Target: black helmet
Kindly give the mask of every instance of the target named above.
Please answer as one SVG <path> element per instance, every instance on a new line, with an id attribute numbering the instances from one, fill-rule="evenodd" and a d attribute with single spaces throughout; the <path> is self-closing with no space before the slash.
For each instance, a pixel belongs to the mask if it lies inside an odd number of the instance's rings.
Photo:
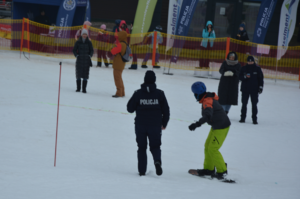
<path id="1" fill-rule="evenodd" d="M 159 25 L 155 27 L 155 31 L 162 31 L 163 30 L 161 26 Z"/>

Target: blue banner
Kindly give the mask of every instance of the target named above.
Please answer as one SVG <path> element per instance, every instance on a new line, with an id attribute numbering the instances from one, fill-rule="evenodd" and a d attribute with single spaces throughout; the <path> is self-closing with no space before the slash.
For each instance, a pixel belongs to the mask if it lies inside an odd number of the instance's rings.
<path id="1" fill-rule="evenodd" d="M 270 22 L 276 6 L 277 0 L 262 0 L 262 1 L 258 15 L 253 38 L 253 43 L 256 43 L 263 44 Z"/>
<path id="2" fill-rule="evenodd" d="M 83 21 L 91 21 L 91 11 L 90 0 L 87 0 L 86 11 L 85 20 Z"/>
<path id="3" fill-rule="evenodd" d="M 179 36 L 187 36 L 188 32 L 191 22 L 195 9 L 199 0 L 184 0 L 182 3 L 180 12 L 176 26 L 176 35 Z M 184 45 L 185 41 L 182 37 L 179 41 L 179 39 L 175 39 L 175 42 L 174 42 L 172 55 L 171 62 L 177 62 L 177 59 Z"/>
<path id="4" fill-rule="evenodd" d="M 70 31 L 67 31 L 62 28 L 63 27 L 71 27 L 73 22 L 74 15 L 76 10 L 77 3 L 76 0 L 63 0 L 59 9 L 59 13 L 58 11 L 56 26 L 60 27 L 58 31 L 56 31 L 56 37 L 59 38 L 68 38 L 70 33 Z"/>

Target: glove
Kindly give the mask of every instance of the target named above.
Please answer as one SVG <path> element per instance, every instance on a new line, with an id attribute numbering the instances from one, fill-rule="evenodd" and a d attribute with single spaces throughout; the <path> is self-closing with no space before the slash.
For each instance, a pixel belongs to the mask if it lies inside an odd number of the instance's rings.
<path id="1" fill-rule="evenodd" d="M 233 76 L 235 74 L 231 71 L 226 71 L 224 74 L 224 76 Z"/>
<path id="2" fill-rule="evenodd" d="M 261 86 L 260 85 L 258 93 L 261 94 L 262 94 L 263 90 L 263 87 Z"/>
<path id="3" fill-rule="evenodd" d="M 196 128 L 201 126 L 202 125 L 198 122 L 194 123 L 189 126 L 189 130 L 192 131 L 194 131 Z"/>

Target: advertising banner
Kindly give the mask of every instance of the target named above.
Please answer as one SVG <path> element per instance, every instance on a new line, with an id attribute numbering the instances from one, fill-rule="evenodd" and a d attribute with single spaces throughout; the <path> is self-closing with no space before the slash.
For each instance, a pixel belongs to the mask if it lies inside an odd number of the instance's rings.
<path id="1" fill-rule="evenodd" d="M 174 43 L 174 39 L 173 35 L 175 35 L 177 27 L 177 24 L 179 16 L 182 3 L 183 0 L 169 0 L 169 7 L 168 18 L 167 33 L 168 35 L 167 40 L 166 51 L 167 51 L 172 47 Z"/>
<path id="2" fill-rule="evenodd" d="M 298 3 L 299 5 L 299 0 L 285 0 L 282 5 L 280 17 L 279 31 L 278 38 L 278 44 L 277 59 L 279 60 L 285 53 L 287 49 L 289 43 L 294 33 L 296 22 Z"/>
<path id="3" fill-rule="evenodd" d="M 178 36 L 187 36 L 188 32 L 195 9 L 199 0 L 184 0 L 182 3 L 182 4 L 178 20 L 176 27 L 176 33 L 174 33 Z M 172 54 L 171 62 L 177 62 L 177 59 L 184 45 L 185 41 L 182 37 L 179 41 L 179 39 L 176 39 L 174 42 Z"/>
<path id="4" fill-rule="evenodd" d="M 153 15 L 157 1 L 158 0 L 139 0 L 133 26 L 132 30 L 132 34 L 147 33 L 149 30 L 152 20 Z M 133 44 L 140 43 L 142 40 L 143 42 L 143 35 L 141 35 L 141 37 L 129 40 L 131 45 Z"/>
<path id="5" fill-rule="evenodd" d="M 86 13 L 84 22 L 85 21 L 91 21 L 91 11 L 90 0 L 87 0 L 86 9 Z"/>
<path id="6" fill-rule="evenodd" d="M 59 9 L 58 15 L 57 17 L 56 26 L 60 27 L 56 32 L 56 38 L 69 38 L 70 31 L 64 30 L 63 27 L 71 27 L 73 22 L 74 15 L 76 10 L 77 3 L 76 0 L 63 0 Z"/>
<path id="7" fill-rule="evenodd" d="M 254 34 L 253 39 L 253 43 L 255 43 L 264 44 L 264 40 L 273 14 L 276 6 L 277 0 L 262 0 L 262 1 L 259 12 L 257 18 Z"/>

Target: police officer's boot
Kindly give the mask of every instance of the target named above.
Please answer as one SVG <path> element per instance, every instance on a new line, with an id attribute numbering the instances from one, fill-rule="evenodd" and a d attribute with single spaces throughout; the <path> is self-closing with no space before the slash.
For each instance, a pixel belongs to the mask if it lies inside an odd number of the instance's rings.
<path id="1" fill-rule="evenodd" d="M 162 175 L 163 171 L 161 167 L 161 161 L 157 161 L 153 164 L 155 164 L 156 172 L 156 173 L 158 176 Z"/>

